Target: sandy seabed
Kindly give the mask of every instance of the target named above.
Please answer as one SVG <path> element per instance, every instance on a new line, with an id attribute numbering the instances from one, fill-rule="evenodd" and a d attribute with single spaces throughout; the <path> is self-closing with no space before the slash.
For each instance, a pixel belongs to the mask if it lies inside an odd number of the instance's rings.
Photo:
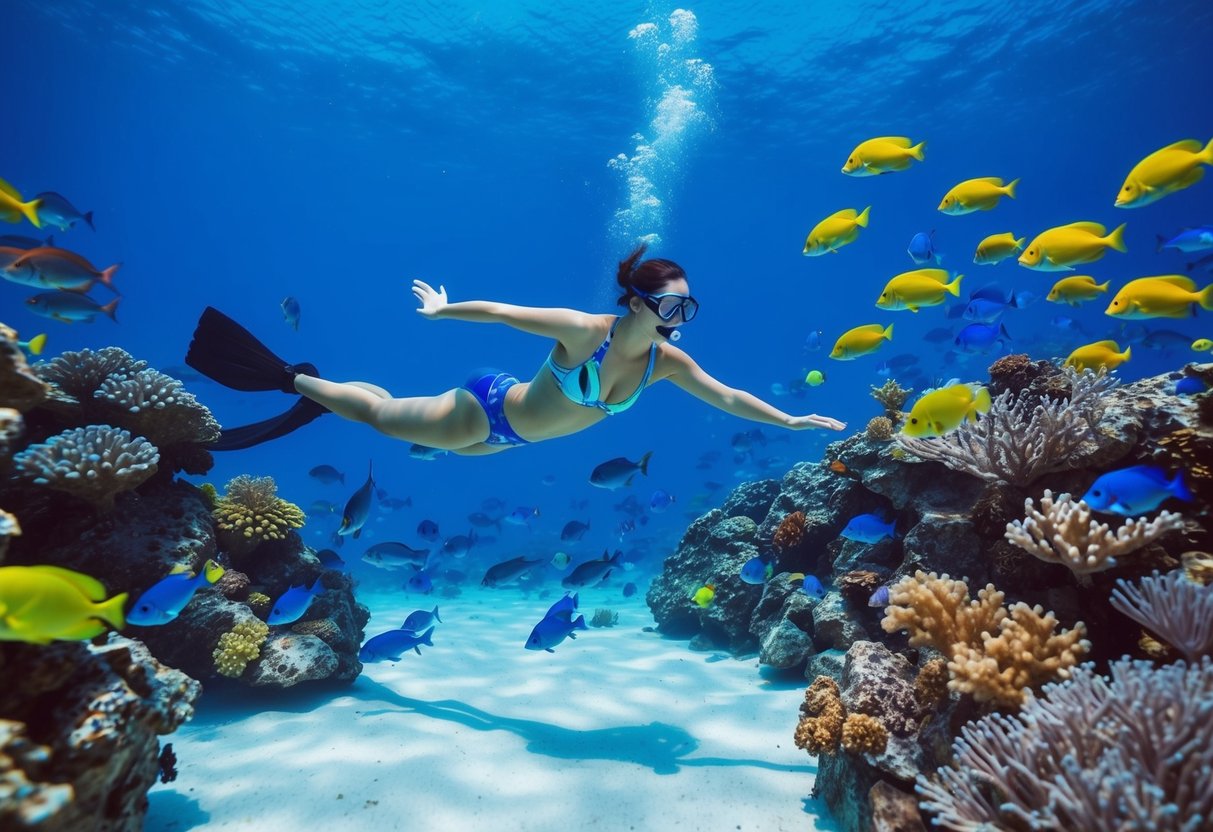
<path id="1" fill-rule="evenodd" d="M 258 692 L 227 688 L 204 693 L 194 719 L 169 738 L 179 759 L 177 780 L 151 789 L 146 832 L 179 832 L 197 829 L 302 830 L 536 830 L 702 830 L 706 832 L 838 829 L 821 804 L 810 799 L 816 762 L 791 742 L 805 682 L 763 679 L 755 661 L 689 651 L 686 644 L 642 629 L 654 623 L 641 597 L 622 599 L 617 589 L 581 592 L 581 610 L 589 621 L 596 607 L 609 607 L 620 614 L 616 627 L 588 629 L 549 653 L 522 649 L 533 626 L 556 597 L 523 599 L 516 590 L 476 590 L 452 599 L 400 595 L 359 595 L 373 612 L 367 636 L 398 626 L 411 610 L 439 605 L 443 621 L 433 633 L 434 644 L 393 663 L 369 664 L 354 685 L 335 689 Z"/>

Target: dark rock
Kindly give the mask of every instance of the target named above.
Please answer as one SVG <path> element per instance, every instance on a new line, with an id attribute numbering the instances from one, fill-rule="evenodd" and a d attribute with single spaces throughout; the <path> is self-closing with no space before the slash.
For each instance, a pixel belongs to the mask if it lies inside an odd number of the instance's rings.
<path id="1" fill-rule="evenodd" d="M 814 642 L 819 650 L 834 649 L 846 650 L 852 643 L 869 638 L 866 629 L 857 619 L 838 591 L 830 590 L 813 608 L 813 631 Z"/>
<path id="2" fill-rule="evenodd" d="M 325 642 L 315 635 L 287 634 L 269 638 L 261 649 L 261 655 L 248 674 L 248 681 L 255 687 L 271 686 L 289 687 L 301 682 L 333 678 L 339 664 L 338 656 Z"/>
<path id="3" fill-rule="evenodd" d="M 781 490 L 759 528 L 760 540 L 770 541 L 783 518 L 797 510 L 805 514 L 805 529 L 800 545 L 793 551 L 779 553 L 777 570 L 792 572 L 814 572 L 829 543 L 835 539 L 849 518 L 877 500 L 859 485 L 856 475 L 848 476 L 834 472 L 823 463 L 799 463 L 785 475 L 781 483 Z M 854 444 L 856 454 L 870 454 L 871 450 L 859 438 Z M 857 438 L 845 442 L 834 445 L 844 445 Z"/>
<path id="4" fill-rule="evenodd" d="M 868 798 L 871 812 L 873 832 L 926 832 L 916 797 L 911 792 L 900 789 L 886 781 L 877 781 L 869 791 Z"/>
<path id="5" fill-rule="evenodd" d="M 805 674 L 806 678 L 811 681 L 822 675 L 830 677 L 841 684 L 846 652 L 838 649 L 829 649 L 813 654 L 808 661 Z"/>
<path id="6" fill-rule="evenodd" d="M 773 502 L 782 490 L 779 480 L 768 479 L 739 484 L 725 501 L 720 510 L 728 517 L 746 516 L 757 524 L 762 522 L 767 515 Z"/>
<path id="7" fill-rule="evenodd" d="M 921 521 L 907 533 L 904 540 L 905 560 L 898 574 L 912 574 L 917 570 L 967 578 L 970 586 L 984 586 L 990 578 L 989 544 L 977 535 L 966 513 L 939 513 L 932 512 L 924 515 Z"/>
<path id="8" fill-rule="evenodd" d="M 823 800 L 840 828 L 846 832 L 870 832 L 873 814 L 868 799 L 869 792 L 879 779 L 875 770 L 856 755 L 840 752 L 820 756 L 812 796 Z"/>

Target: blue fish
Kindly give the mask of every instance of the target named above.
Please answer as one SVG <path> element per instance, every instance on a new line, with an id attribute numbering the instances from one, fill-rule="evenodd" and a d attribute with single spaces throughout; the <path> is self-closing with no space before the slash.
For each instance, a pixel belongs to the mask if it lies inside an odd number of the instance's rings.
<path id="1" fill-rule="evenodd" d="M 529 650 L 543 650 L 554 654 L 554 648 L 568 638 L 576 638 L 575 630 L 587 630 L 583 614 L 575 620 L 571 620 L 572 613 L 567 610 L 561 610 L 555 614 L 546 616 L 534 628 L 524 647 Z"/>
<path id="2" fill-rule="evenodd" d="M 1213 254 L 1208 254 L 1195 260 L 1186 264 L 1186 271 L 1190 272 L 1198 268 L 1208 271 L 1213 271 Z"/>
<path id="3" fill-rule="evenodd" d="M 740 571 L 740 577 L 743 582 L 753 585 L 760 585 L 770 578 L 774 568 L 760 557 L 753 557 L 746 562 L 742 567 Z"/>
<path id="4" fill-rule="evenodd" d="M 323 549 L 316 552 L 316 556 L 320 561 L 323 566 L 327 569 L 338 571 L 345 571 L 346 565 L 345 561 L 334 551 L 330 549 Z"/>
<path id="5" fill-rule="evenodd" d="M 399 629 L 380 634 L 368 640 L 360 649 L 359 658 L 362 663 L 371 663 L 385 660 L 398 661 L 411 649 L 420 655 L 419 645 L 433 646 L 431 638 L 433 630 L 432 627 L 419 636 L 412 630 Z"/>
<path id="6" fill-rule="evenodd" d="M 344 484 L 345 480 L 344 474 L 331 465 L 325 464 L 315 466 L 308 471 L 309 476 L 326 485 L 339 482 Z"/>
<path id="7" fill-rule="evenodd" d="M 432 580 L 428 574 L 423 571 L 419 571 L 408 580 L 406 587 L 409 591 L 416 592 L 423 594 L 429 594 L 433 588 Z"/>
<path id="8" fill-rule="evenodd" d="M 417 535 L 426 541 L 435 542 L 440 536 L 439 528 L 437 523 L 429 519 L 425 519 L 420 522 L 417 528 Z"/>
<path id="9" fill-rule="evenodd" d="M 802 591 L 811 597 L 818 598 L 822 598 L 826 594 L 826 590 L 823 584 L 816 576 L 810 575 L 806 575 L 803 580 Z"/>
<path id="10" fill-rule="evenodd" d="M 1182 472 L 1177 473 L 1173 479 L 1169 479 L 1165 471 L 1155 466 L 1138 465 L 1106 473 L 1098 477 L 1082 498 L 1093 510 L 1125 516 L 1142 515 L 1155 509 L 1170 496 L 1189 502 L 1195 499 L 1183 482 Z"/>
<path id="11" fill-rule="evenodd" d="M 523 506 L 515 509 L 508 515 L 502 519 L 506 522 L 515 525 L 524 526 L 530 529 L 530 522 L 532 519 L 540 516 L 540 510 L 535 507 L 529 507 Z"/>
<path id="12" fill-rule="evenodd" d="M 969 353 L 986 353 L 995 345 L 1005 349 L 1012 339 L 1003 324 L 994 325 L 979 323 L 973 323 L 963 328 L 957 335 L 954 343 L 959 350 Z"/>
<path id="13" fill-rule="evenodd" d="M 474 531 L 470 529 L 468 535 L 456 535 L 451 537 L 444 541 L 442 548 L 444 554 L 457 558 L 465 557 L 469 553 L 472 546 L 476 543 L 479 538 Z"/>
<path id="14" fill-rule="evenodd" d="M 34 200 L 39 202 L 36 212 L 41 222 L 45 225 L 52 225 L 64 232 L 83 220 L 94 232 L 93 212 L 82 213 L 77 209 L 63 196 L 55 192 L 43 192 L 35 196 Z"/>
<path id="15" fill-rule="evenodd" d="M 413 631 L 415 633 L 424 631 L 428 628 L 432 629 L 434 622 L 442 623 L 439 613 L 439 609 L 436 605 L 432 611 L 417 610 L 409 614 L 402 625 L 400 629 Z"/>
<path id="16" fill-rule="evenodd" d="M 28 250 L 45 246 L 54 247 L 54 237 L 49 237 L 44 241 L 21 235 L 0 235 L 0 247 L 17 248 L 17 249 Z"/>
<path id="17" fill-rule="evenodd" d="M 941 264 L 943 259 L 934 247 L 933 239 L 934 229 L 930 232 L 920 232 L 914 235 L 909 244 L 907 252 L 915 264 L 922 265 L 929 263 Z"/>
<path id="18" fill-rule="evenodd" d="M 859 515 L 851 519 L 839 535 L 849 540 L 870 544 L 874 544 L 887 537 L 892 538 L 896 536 L 895 529 L 896 520 L 885 521 L 877 514 L 868 513 Z"/>
<path id="19" fill-rule="evenodd" d="M 868 602 L 868 607 L 879 608 L 883 608 L 889 606 L 889 588 L 886 584 L 877 588 L 870 596 Z"/>
<path id="20" fill-rule="evenodd" d="M 1163 235 L 1157 235 L 1157 251 L 1161 253 L 1162 249 L 1170 248 L 1189 253 L 1213 249 L 1213 226 L 1198 226 L 1200 227 L 1187 228 L 1168 241 Z M 41 215 L 41 207 L 38 214 Z"/>
<path id="21" fill-rule="evenodd" d="M 638 589 L 636 584 L 630 582 L 625 584 L 622 590 L 623 597 L 631 597 L 637 593 Z"/>
<path id="22" fill-rule="evenodd" d="M 1175 383 L 1175 395 L 1192 395 L 1204 392 L 1208 387 L 1200 378 L 1193 376 L 1187 376 Z"/>
<path id="23" fill-rule="evenodd" d="M 215 583 L 224 573 L 224 569 L 212 560 L 208 560 L 203 569 L 194 577 L 185 572 L 177 572 L 169 575 L 152 586 L 137 599 L 126 618 L 127 623 L 142 626 L 153 626 L 166 624 L 174 620 L 187 605 L 201 586 Z"/>
<path id="24" fill-rule="evenodd" d="M 311 603 L 312 599 L 325 590 L 321 585 L 321 578 L 317 577 L 310 588 L 306 588 L 302 585 L 289 587 L 274 604 L 266 622 L 271 625 L 284 625 L 293 623 L 302 617 L 307 611 Z"/>
<path id="25" fill-rule="evenodd" d="M 576 520 L 570 520 L 563 528 L 559 538 L 563 541 L 576 541 L 581 539 L 590 528 L 590 522 L 583 523 Z"/>
<path id="26" fill-rule="evenodd" d="M 565 595 L 551 606 L 545 615 L 545 618 L 555 615 L 561 612 L 574 612 L 578 608 L 579 602 L 579 598 L 578 593 L 570 594 L 566 592 Z"/>
<path id="27" fill-rule="evenodd" d="M 610 490 L 616 490 L 623 487 L 630 486 L 637 471 L 646 476 L 648 475 L 647 469 L 653 451 L 648 451 L 637 462 L 633 462 L 624 457 L 617 457 L 602 463 L 595 467 L 591 473 L 589 482 L 593 485 Z"/>
<path id="28" fill-rule="evenodd" d="M 808 351 L 816 351 L 820 350 L 822 345 L 823 331 L 821 330 L 815 330 L 810 332 L 805 341 L 805 346 Z"/>
<path id="29" fill-rule="evenodd" d="M 650 509 L 654 512 L 661 513 L 668 509 L 673 502 L 677 499 L 667 492 L 659 489 L 653 492 L 650 499 Z"/>
<path id="30" fill-rule="evenodd" d="M 298 332 L 301 315 L 301 307 L 299 302 L 295 297 L 288 296 L 282 300 L 280 305 L 283 312 L 285 321 L 289 325 Z"/>
<path id="31" fill-rule="evenodd" d="M 581 563 L 567 576 L 562 581 L 562 586 L 567 589 L 577 588 L 595 585 L 609 576 L 611 569 L 620 564 L 621 551 L 615 551 L 613 555 L 609 555 L 605 549 L 603 555 L 600 559 L 591 560 Z"/>
<path id="32" fill-rule="evenodd" d="M 367 481 L 349 498 L 344 511 L 341 524 L 336 534 L 343 536 L 352 535 L 356 540 L 360 535 L 362 529 L 369 518 L 375 485 L 373 478 L 373 461 L 369 464 Z"/>

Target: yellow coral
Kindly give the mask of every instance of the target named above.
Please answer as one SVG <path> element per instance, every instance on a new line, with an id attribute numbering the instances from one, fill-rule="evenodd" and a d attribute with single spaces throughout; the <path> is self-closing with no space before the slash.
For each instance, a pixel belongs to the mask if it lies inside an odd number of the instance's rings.
<path id="1" fill-rule="evenodd" d="M 848 752 L 858 754 L 862 753 L 875 754 L 882 754 L 887 747 L 888 733 L 884 726 L 876 717 L 860 713 L 853 713 L 847 716 L 842 728 L 841 745 Z"/>
<path id="2" fill-rule="evenodd" d="M 257 592 L 251 592 L 246 600 L 247 605 L 256 614 L 261 615 L 270 609 L 271 598 L 263 593 Z"/>
<path id="3" fill-rule="evenodd" d="M 878 416 L 872 418 L 867 425 L 866 430 L 867 437 L 873 441 L 887 441 L 892 439 L 894 426 L 893 421 L 889 418 L 885 416 Z"/>
<path id="4" fill-rule="evenodd" d="M 802 716 L 794 735 L 795 744 L 809 753 L 816 755 L 836 752 L 842 737 L 843 726 L 846 715 L 837 684 L 829 676 L 818 676 L 806 691 L 805 698 L 800 708 Z"/>
<path id="5" fill-rule="evenodd" d="M 221 636 L 212 654 L 215 662 L 216 671 L 222 675 L 237 678 L 243 673 L 248 663 L 259 658 L 261 647 L 268 635 L 269 629 L 266 623 L 253 619 L 239 623 L 230 631 Z"/>
<path id="6" fill-rule="evenodd" d="M 227 483 L 225 495 L 216 499 L 213 514 L 218 531 L 219 542 L 230 552 L 237 555 L 248 554 L 265 540 L 282 540 L 291 529 L 303 527 L 306 517 L 299 507 L 276 496 L 277 487 L 272 477 L 252 477 L 243 474 Z"/>
<path id="7" fill-rule="evenodd" d="M 900 418 L 902 406 L 912 393 L 912 389 L 904 388 L 893 379 L 889 379 L 880 387 L 871 386 L 872 395 L 884 408 L 888 417 L 892 420 Z"/>
<path id="8" fill-rule="evenodd" d="M 214 510 L 219 498 L 216 487 L 210 482 L 200 484 L 198 487 L 206 504 L 209 509 Z"/>
<path id="9" fill-rule="evenodd" d="M 1181 556 L 1181 561 L 1186 578 L 1192 583 L 1207 586 L 1213 583 L 1213 556 L 1208 553 L 1199 551 L 1186 551 Z"/>
<path id="10" fill-rule="evenodd" d="M 925 663 L 919 671 L 916 677 L 914 687 L 916 700 L 922 711 L 928 711 L 933 709 L 943 702 L 947 695 L 948 681 L 947 663 L 942 658 L 935 658 Z"/>
<path id="11" fill-rule="evenodd" d="M 971 600 L 966 582 L 919 571 L 890 586 L 888 607 L 881 626 L 888 632 L 909 630 L 911 646 L 933 646 L 948 658 L 949 689 L 973 695 L 976 700 L 1014 709 L 1022 704 L 1028 690 L 1053 679 L 1067 679 L 1070 668 L 1078 664 L 1091 647 L 1084 638 L 1085 626 L 1079 621 L 1072 630 L 1055 632 L 1058 622 L 1052 613 L 1019 602 L 1008 610 L 1003 604 L 1004 594 L 990 584 L 978 592 L 978 600 Z"/>

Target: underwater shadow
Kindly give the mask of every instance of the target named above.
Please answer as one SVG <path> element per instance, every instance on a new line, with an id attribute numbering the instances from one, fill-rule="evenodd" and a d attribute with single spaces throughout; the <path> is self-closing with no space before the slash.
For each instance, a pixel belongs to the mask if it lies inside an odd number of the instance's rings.
<path id="1" fill-rule="evenodd" d="M 210 814 L 201 808 L 197 800 L 170 787 L 151 789 L 148 794 L 149 808 L 144 821 L 143 832 L 181 832 L 205 826 L 211 819 Z"/>
<path id="2" fill-rule="evenodd" d="M 359 687 L 376 688 L 380 698 L 405 710 L 431 718 L 455 722 L 472 729 L 484 731 L 505 730 L 527 741 L 527 750 L 532 753 L 567 760 L 600 760 L 634 763 L 651 769 L 656 774 L 675 774 L 683 766 L 744 766 L 781 771 L 816 773 L 816 766 L 792 766 L 775 764 L 761 760 L 721 758 L 690 758 L 686 756 L 698 749 L 699 741 L 681 727 L 658 722 L 640 725 L 588 730 L 577 730 L 531 720 L 498 716 L 457 700 L 425 701 L 402 696 L 384 685 L 369 680 Z M 366 716 L 400 713 L 389 709 L 361 712 Z"/>

